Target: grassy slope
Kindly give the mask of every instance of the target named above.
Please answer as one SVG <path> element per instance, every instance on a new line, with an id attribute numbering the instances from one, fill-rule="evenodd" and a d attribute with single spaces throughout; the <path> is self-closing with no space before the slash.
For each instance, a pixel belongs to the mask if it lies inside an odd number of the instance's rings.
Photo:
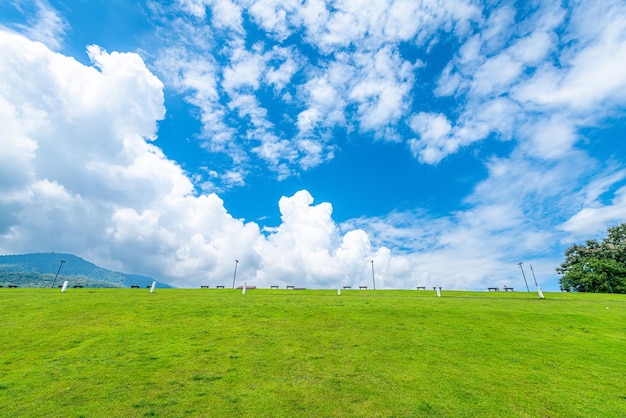
<path id="1" fill-rule="evenodd" d="M 458 416 L 555 417 L 626 416 L 626 296 L 546 293 L 547 300 L 538 300 L 534 294 L 447 292 L 439 299 L 431 292 L 407 291 L 344 291 L 340 297 L 334 291 L 287 291 L 253 290 L 244 296 L 233 290 L 202 290 L 162 289 L 150 295 L 146 289 L 73 289 L 62 295 L 58 290 L 0 289 L 0 415 L 7 416 Z"/>

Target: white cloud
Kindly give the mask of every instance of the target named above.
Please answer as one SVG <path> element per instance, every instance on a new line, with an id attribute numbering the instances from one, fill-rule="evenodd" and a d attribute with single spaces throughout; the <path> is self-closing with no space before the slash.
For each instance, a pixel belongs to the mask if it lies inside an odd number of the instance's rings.
<path id="1" fill-rule="evenodd" d="M 228 0 L 220 0 L 215 2 L 212 10 L 213 12 L 212 25 L 217 28 L 229 28 L 239 33 L 243 33 L 242 7 Z"/>
<path id="2" fill-rule="evenodd" d="M 395 124 L 406 111 L 410 101 L 408 96 L 412 83 L 412 66 L 401 58 L 388 47 L 384 47 L 372 54 L 355 54 L 355 65 L 360 73 L 351 88 L 348 97 L 357 103 L 361 129 L 365 131 L 375 131 L 381 127 L 391 124 Z"/>
<path id="3" fill-rule="evenodd" d="M 296 51 L 292 48 L 281 48 L 275 47 L 269 55 L 268 60 L 267 71 L 265 75 L 265 79 L 269 84 L 273 85 L 276 91 L 279 92 L 292 80 L 292 78 L 302 65 L 299 61 L 301 61 Z"/>
<path id="4" fill-rule="evenodd" d="M 626 213 L 626 187 L 622 187 L 616 191 L 614 197 L 609 204 L 602 205 L 597 203 L 590 207 L 586 207 L 582 209 L 565 222 L 562 226 L 563 230 L 568 232 L 575 237 L 585 237 L 587 239 L 600 233 L 605 233 L 607 228 L 611 227 L 624 222 L 624 213 Z"/>
<path id="5" fill-rule="evenodd" d="M 534 156 L 548 159 L 561 158 L 572 150 L 579 138 L 578 130 L 585 126 L 592 126 L 603 118 L 611 115 L 626 98 L 626 76 L 620 70 L 626 63 L 626 40 L 620 30 L 626 20 L 626 10 L 620 2 L 610 2 L 598 7 L 594 1 L 572 4 L 571 18 L 566 19 L 566 12 L 554 3 L 545 3 L 521 22 L 514 22 L 515 12 L 508 5 L 495 9 L 488 17 L 479 31 L 468 39 L 442 73 L 435 93 L 441 96 L 455 96 L 460 102 L 458 117 L 449 119 L 453 129 L 449 138 L 425 137 L 411 143 L 412 152 L 424 162 L 436 163 L 463 146 L 485 139 L 495 133 L 497 138 L 508 139 L 514 136 L 522 143 L 522 148 Z"/>
<path id="6" fill-rule="evenodd" d="M 290 24 L 288 21 L 288 14 L 299 4 L 292 0 L 259 0 L 252 3 L 248 9 L 254 20 L 266 31 L 275 35 L 278 39 L 282 40 L 288 37 L 291 33 Z"/>
<path id="7" fill-rule="evenodd" d="M 573 146 L 578 139 L 577 128 L 571 121 L 565 120 L 561 117 L 557 116 L 551 120 L 543 120 L 539 121 L 534 125 L 527 127 L 520 132 L 523 137 L 524 131 L 528 129 L 529 138 L 529 142 L 524 145 L 524 149 L 531 155 L 541 158 L 550 159 L 561 158 L 570 153 Z"/>
<path id="8" fill-rule="evenodd" d="M 419 156 L 420 160 L 427 163 L 437 163 L 446 155 L 456 151 L 457 144 L 450 140 L 450 135 L 452 127 L 445 115 L 441 114 L 431 114 L 422 112 L 415 115 L 410 119 L 409 124 L 412 130 L 420 136 L 420 140 L 414 140 L 410 141 L 411 150 L 415 156 Z"/>
<path id="9" fill-rule="evenodd" d="M 513 59 L 509 54 L 503 53 L 485 61 L 476 72 L 471 87 L 471 94 L 482 96 L 486 95 L 489 96 L 498 95 L 507 90 L 510 85 L 519 77 L 523 69 L 522 63 Z"/>
<path id="10" fill-rule="evenodd" d="M 162 56 L 156 63 L 160 73 L 167 76 L 191 104 L 199 107 L 204 128 L 201 137 L 210 152 L 225 152 L 236 162 L 260 155 L 280 179 L 331 159 L 334 147 L 329 144 L 335 128 L 356 129 L 377 139 L 401 141 L 396 125 L 406 115 L 413 99 L 410 94 L 415 78 L 415 69 L 424 65 L 420 60 L 407 61 L 398 51 L 399 42 L 428 43 L 443 24 L 446 30 L 461 34 L 467 31 L 469 22 L 480 18 L 480 10 L 467 2 L 457 1 L 448 3 L 399 1 L 369 2 L 338 1 L 331 4 L 313 0 L 304 2 L 266 0 L 253 2 L 241 1 L 186 0 L 170 7 L 153 8 L 165 14 L 170 10 L 180 16 L 171 23 L 174 36 L 168 32 Z M 273 106 L 264 95 L 269 85 L 273 91 L 272 103 L 291 105 L 298 109 L 295 133 L 284 127 L 293 121 L 282 119 L 266 111 Z M 249 24 L 257 25 L 265 34 L 249 49 L 245 41 L 252 35 L 244 33 L 241 19 L 249 19 Z M 282 154 L 271 154 L 270 150 L 284 150 L 282 139 L 290 141 L 297 158 L 279 161 Z M 295 34 L 306 42 L 301 48 L 285 41 Z M 249 147 L 242 139 L 256 138 L 268 143 Z M 309 48 L 322 54 L 317 58 L 306 52 Z M 206 24 L 207 16 L 212 16 L 212 25 Z M 223 24 L 214 21 L 223 15 Z M 191 56 L 203 56 L 201 62 Z"/>
<path id="11" fill-rule="evenodd" d="M 319 1 L 299 1 L 185 1 L 180 5 L 193 16 L 176 19 L 176 46 L 163 51 L 186 49 L 195 53 L 178 52 L 159 62 L 159 69 L 175 62 L 166 73 L 175 74 L 175 83 L 200 110 L 206 150 L 228 153 L 235 163 L 261 156 L 280 179 L 324 162 L 333 155 L 330 136 L 335 128 L 356 130 L 375 139 L 402 140 L 400 122 L 420 113 L 419 96 L 413 96 L 422 64 L 418 58 L 410 62 L 399 52 L 402 41 L 428 52 L 442 30 L 454 34 L 463 45 L 444 69 L 434 91 L 439 97 L 453 96 L 460 106 L 440 115 L 451 125 L 449 134 L 436 136 L 436 131 L 413 130 L 420 137 L 408 141 L 412 153 L 423 163 L 435 164 L 463 148 L 490 137 L 528 142 L 523 149 L 550 160 L 566 154 L 578 141 L 577 129 L 594 124 L 624 100 L 626 82 L 619 73 L 625 43 L 619 33 L 626 12 L 618 0 L 596 7 L 586 2 L 572 5 L 570 14 L 555 2 L 541 3 L 525 17 L 509 4 L 481 8 L 469 2 L 414 2 L 401 0 L 377 2 L 336 1 L 329 5 Z M 269 85 L 275 93 L 272 102 L 297 108 L 296 133 L 283 127 L 294 122 L 266 111 L 273 105 L 261 98 Z M 247 48 L 242 22 L 247 17 L 269 37 Z M 223 13 L 225 27 L 196 20 L 206 18 L 208 9 L 214 20 Z M 304 38 L 303 48 L 282 42 L 295 34 Z M 314 147 L 298 147 L 300 140 L 317 141 Z M 270 144 L 248 147 L 250 137 Z M 306 149 L 321 149 L 323 157 L 307 153 Z M 319 52 L 319 57 L 306 52 L 307 47 Z M 220 39 L 220 48 L 206 39 Z M 189 57 L 201 55 L 202 63 Z M 296 152 L 296 158 L 281 159 Z M 293 152 L 283 152 L 290 145 Z"/>
<path id="12" fill-rule="evenodd" d="M 230 94 L 237 90 L 248 87 L 254 90 L 259 89 L 261 74 L 265 68 L 266 63 L 264 57 L 257 53 L 248 51 L 241 46 L 231 51 L 230 65 L 223 70 L 223 85 L 226 90 Z"/>
<path id="13" fill-rule="evenodd" d="M 25 34 L 30 38 L 44 44 L 52 50 L 59 50 L 63 45 L 65 34 L 69 27 L 68 23 L 65 20 L 46 0 L 31 0 L 23 3 L 28 8 L 32 7 L 36 10 L 32 15 L 30 11 L 22 10 L 22 4 L 19 2 L 13 5 L 27 17 L 27 24 L 19 24 L 15 25 L 16 29 Z"/>
<path id="14" fill-rule="evenodd" d="M 383 248 L 374 251 L 365 232 L 358 229 L 351 230 L 342 235 L 332 218 L 332 206 L 328 203 L 313 204 L 313 197 L 306 191 L 300 191 L 290 198 L 284 197 L 280 199 L 281 225 L 271 231 L 266 240 L 259 241 L 256 249 L 258 253 L 263 255 L 263 267 L 257 274 L 256 279 L 265 284 L 295 285 L 301 284 L 331 288 L 341 285 L 357 285 L 361 282 L 368 263 L 373 258 L 386 262 L 389 257 L 387 249 Z M 381 278 L 385 276 L 386 272 L 381 272 Z"/>

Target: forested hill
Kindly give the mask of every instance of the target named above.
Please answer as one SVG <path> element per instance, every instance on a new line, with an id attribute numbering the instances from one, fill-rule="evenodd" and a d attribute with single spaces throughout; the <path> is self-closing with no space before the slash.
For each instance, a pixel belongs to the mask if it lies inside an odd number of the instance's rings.
<path id="1" fill-rule="evenodd" d="M 31 253 L 33 254 L 10 255 L 0 255 L 0 285 L 5 287 L 12 285 L 23 287 L 51 287 L 62 260 L 64 261 L 58 276 L 56 286 L 62 283 L 67 279 L 71 286 L 77 285 L 87 287 L 129 287 L 135 285 L 143 287 L 150 285 L 154 279 L 149 277 L 118 272 L 105 269 L 72 254 L 58 253 Z M 158 283 L 158 287 L 170 287 L 168 284 Z"/>

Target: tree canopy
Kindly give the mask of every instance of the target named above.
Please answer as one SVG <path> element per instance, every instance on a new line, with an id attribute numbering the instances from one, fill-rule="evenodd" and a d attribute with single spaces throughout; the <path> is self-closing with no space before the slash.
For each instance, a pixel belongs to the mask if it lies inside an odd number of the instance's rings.
<path id="1" fill-rule="evenodd" d="M 565 253 L 565 261 L 555 270 L 562 275 L 559 281 L 562 288 L 567 291 L 626 293 L 626 223 L 608 229 L 607 237 L 600 241 L 588 239 L 584 245 L 576 244 L 569 247 Z"/>

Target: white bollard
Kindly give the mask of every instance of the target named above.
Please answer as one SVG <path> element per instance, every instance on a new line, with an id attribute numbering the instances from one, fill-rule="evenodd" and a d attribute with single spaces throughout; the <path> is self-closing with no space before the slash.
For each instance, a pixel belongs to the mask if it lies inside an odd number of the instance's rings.
<path id="1" fill-rule="evenodd" d="M 155 289 L 156 285 L 156 281 L 153 281 L 153 282 L 150 289 L 150 293 L 153 293 Z"/>
<path id="2" fill-rule="evenodd" d="M 62 292 L 66 292 L 68 284 L 69 284 L 69 281 L 64 281 L 61 291 Z"/>
<path id="3" fill-rule="evenodd" d="M 541 286 L 537 286 L 537 292 L 540 298 L 543 299 L 544 299 L 544 296 L 540 287 Z"/>
<path id="4" fill-rule="evenodd" d="M 242 295 L 245 295 L 246 293 L 246 289 L 247 285 L 244 281 L 244 285 L 242 291 Z"/>
<path id="5" fill-rule="evenodd" d="M 341 290 L 339 286 L 337 289 L 337 294 L 340 295 L 341 295 Z"/>
<path id="6" fill-rule="evenodd" d="M 441 297 L 440 288 L 438 287 L 436 287 L 436 291 L 437 297 Z"/>

